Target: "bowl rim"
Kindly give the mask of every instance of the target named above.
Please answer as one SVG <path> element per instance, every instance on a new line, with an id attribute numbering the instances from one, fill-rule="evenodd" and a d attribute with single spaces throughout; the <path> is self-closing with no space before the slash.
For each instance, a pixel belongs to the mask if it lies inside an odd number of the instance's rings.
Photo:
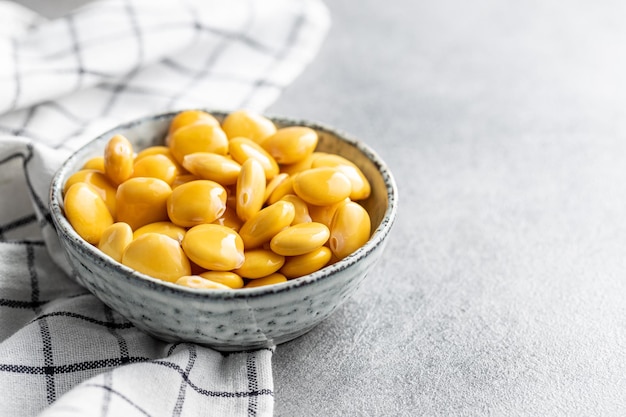
<path id="1" fill-rule="evenodd" d="M 366 143 L 341 130 L 319 122 L 261 113 L 276 124 L 284 126 L 303 126 L 335 136 L 356 148 L 372 162 L 381 176 L 386 187 L 387 207 L 379 224 L 364 245 L 346 257 L 335 263 L 312 273 L 280 283 L 264 286 L 232 290 L 222 289 L 195 289 L 174 284 L 136 271 L 114 260 L 80 237 L 63 214 L 62 188 L 61 179 L 76 167 L 69 168 L 78 160 L 88 154 L 95 143 L 113 135 L 119 131 L 127 129 L 143 124 L 171 118 L 185 109 L 145 116 L 119 124 L 90 140 L 70 155 L 57 170 L 52 179 L 49 191 L 49 207 L 57 235 L 61 233 L 76 246 L 81 248 L 101 264 L 106 264 L 123 275 L 128 282 L 132 285 L 175 294 L 189 299 L 242 300 L 287 292 L 332 278 L 336 273 L 343 271 L 365 258 L 385 241 L 397 216 L 398 190 L 393 174 L 381 157 Z M 218 117 L 224 117 L 232 111 L 199 108 L 194 110 L 201 110 Z"/>

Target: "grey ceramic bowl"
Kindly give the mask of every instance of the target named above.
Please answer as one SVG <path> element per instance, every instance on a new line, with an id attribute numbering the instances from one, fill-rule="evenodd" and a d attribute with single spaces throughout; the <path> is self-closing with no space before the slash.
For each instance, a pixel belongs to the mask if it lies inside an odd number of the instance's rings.
<path id="1" fill-rule="evenodd" d="M 148 117 L 121 125 L 101 135 L 73 154 L 62 166 L 53 178 L 50 195 L 50 207 L 59 238 L 79 282 L 106 304 L 124 316 L 137 327 L 157 338 L 169 341 L 187 341 L 209 346 L 221 351 L 234 351 L 266 347 L 289 341 L 309 331 L 326 318 L 353 294 L 383 253 L 397 210 L 397 190 L 392 174 L 377 154 L 365 144 L 331 128 L 299 120 L 272 118 L 277 126 L 306 125 L 316 130 L 319 135 L 318 150 L 336 153 L 347 157 L 359 166 L 370 181 L 372 188 L 371 196 L 363 203 L 371 217 L 373 234 L 365 245 L 344 259 L 309 275 L 271 286 L 234 290 L 200 290 L 186 288 L 144 275 L 116 262 L 82 239 L 73 229 L 64 215 L 62 192 L 64 182 L 91 157 L 103 154 L 105 144 L 115 133 L 121 133 L 132 142 L 135 150 L 163 143 L 169 123 L 176 113 L 169 113 Z M 220 120 L 226 113 L 209 111 Z"/>

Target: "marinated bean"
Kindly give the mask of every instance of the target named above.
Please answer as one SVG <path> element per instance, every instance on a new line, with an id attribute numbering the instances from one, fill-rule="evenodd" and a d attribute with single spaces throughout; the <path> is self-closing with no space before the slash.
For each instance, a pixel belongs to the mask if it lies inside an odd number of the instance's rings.
<path id="1" fill-rule="evenodd" d="M 91 158 L 83 164 L 82 168 L 80 169 L 93 169 L 101 172 L 104 173 L 104 156 L 97 156 L 92 158 Z"/>
<path id="2" fill-rule="evenodd" d="M 276 132 L 276 127 L 272 121 L 258 114 L 245 110 L 238 110 L 231 113 L 223 120 L 222 127 L 230 140 L 236 137 L 245 137 L 259 144 L 265 138 Z"/>
<path id="3" fill-rule="evenodd" d="M 165 182 L 156 178 L 138 177 L 140 178 L 131 178 L 121 184 L 117 190 L 116 199 L 117 221 L 121 221 L 129 224 L 133 230 L 150 223 L 168 220 L 167 206 L 167 202 L 172 192 L 170 186 Z"/>
<path id="4" fill-rule="evenodd" d="M 227 154 L 229 144 L 225 133 L 217 126 L 205 123 L 198 123 L 182 127 L 176 130 L 170 137 L 169 147 L 172 154 L 178 163 L 182 164 L 185 156 L 186 155 L 197 152 L 211 152 L 223 155 Z"/>
<path id="5" fill-rule="evenodd" d="M 167 221 L 163 221 L 161 222 L 156 222 L 145 225 L 135 230 L 132 236 L 134 240 L 135 239 L 142 235 L 149 233 L 159 233 L 167 236 L 179 242 L 180 243 L 184 237 L 186 232 L 185 228 L 178 226 L 171 222 Z"/>
<path id="6" fill-rule="evenodd" d="M 204 111 L 198 110 L 186 110 L 182 111 L 175 116 L 170 123 L 168 132 L 170 135 L 182 127 L 191 125 L 199 122 L 209 124 L 216 126 L 219 126 L 219 122 L 214 116 Z"/>
<path id="7" fill-rule="evenodd" d="M 244 261 L 244 244 L 241 237 L 235 231 L 224 226 L 212 224 L 203 224 L 192 227 L 188 230 L 182 242 L 182 246 L 189 259 L 200 266 L 209 270 L 224 271 L 230 271 L 241 267 Z"/>
<path id="8" fill-rule="evenodd" d="M 251 158 L 245 161 L 241 167 L 241 171 L 237 180 L 236 193 L 236 212 L 238 216 L 242 221 L 246 221 L 260 211 L 263 205 L 265 192 L 266 180 L 265 174 L 262 165 L 256 160 Z"/>
<path id="9" fill-rule="evenodd" d="M 180 173 L 175 163 L 165 155 L 159 154 L 145 156 L 134 163 L 133 173 L 130 178 L 145 177 L 158 178 L 171 185 Z"/>
<path id="10" fill-rule="evenodd" d="M 311 222 L 312 219 L 309 213 L 309 208 L 306 202 L 294 194 L 288 194 L 281 198 L 281 201 L 285 201 L 290 202 L 294 205 L 295 211 L 295 215 L 291 225 Z"/>
<path id="11" fill-rule="evenodd" d="M 233 272 L 225 271 L 207 271 L 197 274 L 204 278 L 217 283 L 225 285 L 233 289 L 241 288 L 245 285 L 242 277 Z"/>
<path id="12" fill-rule="evenodd" d="M 273 204 L 282 199 L 284 196 L 295 193 L 293 187 L 293 177 L 289 176 L 276 185 L 275 189 L 271 192 L 266 200 L 269 204 Z"/>
<path id="13" fill-rule="evenodd" d="M 186 227 L 190 227 L 205 223 L 211 223 L 223 215 L 226 208 L 226 200 L 227 194 L 225 189 L 219 184 L 215 182 L 207 180 L 196 180 L 180 185 L 173 190 L 167 201 L 166 210 L 169 217 L 170 221 L 179 226 Z"/>
<path id="14" fill-rule="evenodd" d="M 122 263 L 127 266 L 144 274 L 170 282 L 174 282 L 183 276 L 190 275 L 191 272 L 189 260 L 177 241 L 159 233 L 147 233 L 130 242 L 126 248 L 122 257 Z"/>
<path id="15" fill-rule="evenodd" d="M 306 254 L 324 245 L 329 238 L 330 234 L 329 228 L 320 223 L 312 222 L 295 224 L 287 228 L 278 233 L 271 239 L 270 244 L 271 250 L 277 254 L 285 256 L 294 256 Z"/>
<path id="16" fill-rule="evenodd" d="M 285 261 L 284 257 L 270 250 L 259 249 L 244 251 L 245 259 L 241 267 L 233 271 L 244 278 L 255 279 L 269 275 L 278 271 L 283 265 Z"/>
<path id="17" fill-rule="evenodd" d="M 64 206 L 65 214 L 68 220 L 77 233 L 84 239 L 91 244 L 98 244 L 105 229 L 111 225 L 114 221 L 104 201 L 95 189 L 85 183 L 79 182 L 70 187 L 64 197 Z"/>
<path id="18" fill-rule="evenodd" d="M 206 152 L 197 152 L 184 156 L 182 166 L 193 174 L 200 178 L 217 182 L 223 185 L 231 185 L 236 183 L 241 169 L 241 164 L 226 156 L 214 153 Z"/>
<path id="19" fill-rule="evenodd" d="M 104 172 L 111 182 L 115 185 L 119 185 L 131 176 L 133 171 L 133 148 L 131 143 L 123 136 L 118 134 L 112 137 L 107 144 L 104 151 Z"/>
<path id="20" fill-rule="evenodd" d="M 283 282 L 287 282 L 287 278 L 283 274 L 279 273 L 275 273 L 266 277 L 250 280 L 243 288 L 250 288 L 263 286 L 281 283 Z"/>
<path id="21" fill-rule="evenodd" d="M 91 169 L 83 169 L 71 175 L 66 182 L 64 186 L 64 194 L 73 185 L 79 182 L 82 182 L 90 185 L 98 194 L 103 200 L 110 212 L 112 216 L 116 217 L 116 187 L 111 184 L 111 183 L 103 172 Z"/>
<path id="22" fill-rule="evenodd" d="M 325 225 L 330 228 L 332 221 L 334 215 L 337 209 L 342 205 L 350 201 L 347 197 L 346 199 L 334 204 L 324 206 L 308 205 L 309 214 L 312 220 L 312 221 L 321 223 Z"/>
<path id="23" fill-rule="evenodd" d="M 266 138 L 261 142 L 261 146 L 280 164 L 293 164 L 302 161 L 313 153 L 318 141 L 318 135 L 313 129 L 306 127 L 293 126 L 279 129 L 272 135 Z"/>
<path id="24" fill-rule="evenodd" d="M 351 192 L 351 184 L 349 179 L 339 169 L 328 167 L 321 167 L 319 168 L 314 168 L 301 172 L 294 177 L 293 182 L 293 189 L 298 196 L 308 203 L 315 205 L 330 205 L 343 200 L 349 196 Z"/>
<path id="25" fill-rule="evenodd" d="M 337 258 L 342 259 L 362 246 L 369 240 L 370 236 L 371 226 L 369 214 L 362 206 L 355 202 L 347 202 L 337 209 L 332 221 L 330 228 L 330 234 L 329 245 L 333 253 Z"/>
<path id="26" fill-rule="evenodd" d="M 230 154 L 234 160 L 243 165 L 245 161 L 252 158 L 258 161 L 264 169 L 265 173 L 266 179 L 270 180 L 279 174 L 279 166 L 273 157 L 258 144 L 250 139 L 242 137 L 237 137 L 229 140 L 229 150 Z"/>
<path id="27" fill-rule="evenodd" d="M 267 202 L 270 196 L 280 184 L 288 178 L 289 178 L 289 175 L 285 173 L 279 173 L 279 174 L 270 180 L 267 185 L 265 189 L 264 198 L 264 202 Z"/>
<path id="28" fill-rule="evenodd" d="M 315 250 L 305 254 L 286 258 L 285 264 L 283 266 L 280 270 L 280 272 L 289 278 L 294 278 L 306 275 L 314 272 L 324 267 L 330 261 L 332 252 L 328 247 L 323 246 Z"/>
<path id="29" fill-rule="evenodd" d="M 351 192 L 349 196 L 351 200 L 361 200 L 369 197 L 371 190 L 369 182 L 363 173 L 355 164 L 339 155 L 326 154 L 328 155 L 321 155 L 313 160 L 311 166 L 312 168 L 325 167 L 333 167 L 339 169 L 343 174 L 347 176 L 351 184 Z"/>
<path id="30" fill-rule="evenodd" d="M 118 262 L 122 262 L 122 257 L 125 250 L 128 245 L 133 239 L 133 233 L 131 227 L 126 223 L 118 222 L 111 225 L 104 230 L 97 246 L 100 250 Z"/>
<path id="31" fill-rule="evenodd" d="M 263 243 L 268 242 L 280 231 L 291 224 L 295 215 L 295 209 L 293 204 L 285 201 L 279 201 L 261 210 L 243 224 L 239 232 L 246 249 L 251 249 L 261 246 Z"/>

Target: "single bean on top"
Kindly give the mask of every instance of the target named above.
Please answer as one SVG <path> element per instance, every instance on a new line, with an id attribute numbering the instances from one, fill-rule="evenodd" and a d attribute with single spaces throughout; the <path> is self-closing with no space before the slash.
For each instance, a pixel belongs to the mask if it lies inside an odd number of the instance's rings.
<path id="1" fill-rule="evenodd" d="M 212 115 L 199 109 L 179 112 L 172 120 L 163 145 L 146 148 L 136 153 L 130 141 L 120 134 L 111 137 L 101 155 L 88 160 L 79 171 L 70 176 L 64 186 L 64 208 L 66 217 L 79 235 L 116 261 L 147 275 L 187 287 L 209 289 L 232 289 L 274 284 L 312 273 L 347 256 L 367 242 L 371 235 L 369 213 L 357 202 L 367 198 L 371 191 L 368 180 L 356 165 L 342 156 L 316 151 L 318 136 L 315 130 L 302 126 L 277 128 L 269 118 L 246 110 L 238 110 L 227 115 L 221 123 Z"/>

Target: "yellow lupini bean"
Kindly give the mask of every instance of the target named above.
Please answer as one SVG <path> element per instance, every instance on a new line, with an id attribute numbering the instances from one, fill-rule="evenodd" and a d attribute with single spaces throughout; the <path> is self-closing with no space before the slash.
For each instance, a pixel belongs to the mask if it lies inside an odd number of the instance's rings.
<path id="1" fill-rule="evenodd" d="M 236 209 L 232 207 L 234 206 L 227 203 L 226 209 L 223 215 L 211 223 L 226 226 L 238 232 L 244 222 L 237 216 Z"/>
<path id="2" fill-rule="evenodd" d="M 175 131 L 170 137 L 169 147 L 173 156 L 178 163 L 182 164 L 185 155 L 197 152 L 211 152 L 224 155 L 228 153 L 228 140 L 225 134 L 220 127 L 211 124 L 203 123 L 198 123 L 182 127 Z"/>
<path id="3" fill-rule="evenodd" d="M 226 202 L 227 194 L 225 189 L 219 184 L 213 181 L 205 180 L 196 180 L 180 185 L 173 190 L 167 201 L 167 211 L 170 221 L 177 225 L 184 227 L 190 227 L 205 223 L 210 223 L 221 217 L 226 208 Z"/>
<path id="4" fill-rule="evenodd" d="M 287 278 L 283 274 L 279 273 L 275 273 L 266 277 L 250 280 L 243 288 L 250 288 L 263 286 L 281 283 L 283 282 L 287 282 Z"/>
<path id="5" fill-rule="evenodd" d="M 110 139 L 104 151 L 104 172 L 114 185 L 118 185 L 131 177 L 133 170 L 133 148 L 131 143 L 124 136 L 117 134 Z"/>
<path id="6" fill-rule="evenodd" d="M 338 208 L 351 200 L 347 198 L 334 204 L 324 206 L 308 205 L 309 214 L 312 220 L 312 221 L 321 223 L 325 225 L 330 228 L 334 215 Z"/>
<path id="7" fill-rule="evenodd" d="M 289 278 L 294 278 L 306 275 L 314 272 L 324 267 L 330 261 L 332 253 L 328 247 L 322 245 L 322 247 L 302 255 L 295 256 L 286 258 L 285 264 L 283 266 L 280 270 L 280 272 Z"/>
<path id="8" fill-rule="evenodd" d="M 189 260 L 177 241 L 169 237 L 159 233 L 147 233 L 135 239 L 129 243 L 122 257 L 123 264 L 144 274 L 170 282 L 174 282 L 181 277 L 191 274 L 191 270 Z"/>
<path id="9" fill-rule="evenodd" d="M 202 179 L 192 174 L 181 174 L 176 177 L 171 185 L 172 189 L 174 189 L 181 185 L 192 181 L 198 180 Z"/>
<path id="10" fill-rule="evenodd" d="M 208 124 L 211 124 L 215 126 L 219 126 L 218 120 L 212 115 L 204 111 L 200 110 L 186 110 L 178 113 L 172 120 L 169 127 L 168 133 L 171 134 L 182 127 L 191 125 L 200 122 Z"/>
<path id="11" fill-rule="evenodd" d="M 279 173 L 279 174 L 270 180 L 267 184 L 264 195 L 264 202 L 267 202 L 270 196 L 280 184 L 288 178 L 289 178 L 289 175 L 285 173 Z"/>
<path id="12" fill-rule="evenodd" d="M 347 176 L 337 169 L 330 167 L 322 167 L 318 168 L 314 168 L 298 173 L 293 180 L 293 189 L 298 196 L 308 203 L 315 205 L 330 205 L 341 201 L 350 196 L 351 190 L 351 183 Z"/>
<path id="13" fill-rule="evenodd" d="M 210 280 L 198 275 L 186 275 L 188 276 L 183 276 L 176 280 L 175 283 L 182 286 L 197 289 L 225 290 L 229 290 L 232 288 L 222 283 Z"/>
<path id="14" fill-rule="evenodd" d="M 133 239 L 135 239 L 142 235 L 149 233 L 159 233 L 167 236 L 179 242 L 182 242 L 186 232 L 185 228 L 178 226 L 171 222 L 167 221 L 160 222 L 156 222 L 144 225 L 133 232 Z"/>
<path id="15" fill-rule="evenodd" d="M 239 268 L 244 263 L 244 245 L 242 239 L 236 232 L 229 228 L 224 226 L 212 224 L 203 224 L 193 227 L 188 230 L 182 242 L 182 247 L 189 258 L 198 265 L 209 270 L 228 271 Z"/>
<path id="16" fill-rule="evenodd" d="M 118 222 L 111 225 L 104 230 L 97 246 L 102 252 L 108 255 L 116 261 L 121 262 L 124 251 L 133 239 L 133 233 L 131 227 L 126 223 L 122 222 Z"/>
<path id="17" fill-rule="evenodd" d="M 116 217 L 116 187 L 112 185 L 109 180 L 103 172 L 91 169 L 84 169 L 76 172 L 69 177 L 64 186 L 64 193 L 66 193 L 69 188 L 76 183 L 81 182 L 89 184 L 100 196 L 103 200 L 108 208 L 112 216 Z"/>
<path id="18" fill-rule="evenodd" d="M 318 139 L 317 133 L 313 129 L 306 127 L 292 126 L 279 129 L 272 135 L 266 138 L 261 142 L 261 146 L 280 164 L 292 164 L 302 161 L 313 153 L 317 145 Z"/>
<path id="19" fill-rule="evenodd" d="M 244 252 L 245 258 L 244 262 L 241 267 L 233 271 L 244 278 L 255 279 L 269 275 L 278 271 L 283 265 L 285 261 L 284 257 L 270 250 L 260 249 L 252 249 Z"/>
<path id="20" fill-rule="evenodd" d="M 349 201 L 338 208 L 333 218 L 330 228 L 330 233 L 329 246 L 333 253 L 337 258 L 342 259 L 364 245 L 370 239 L 371 226 L 369 214 L 359 203 Z"/>
<path id="21" fill-rule="evenodd" d="M 325 155 L 321 155 L 313 160 L 311 166 L 312 168 L 325 167 L 333 167 L 338 169 L 347 176 L 351 184 L 351 188 L 350 199 L 355 200 L 361 200 L 370 196 L 371 188 L 369 182 L 361 170 L 353 163 L 340 155 L 327 154 Z"/>
<path id="22" fill-rule="evenodd" d="M 328 153 L 317 151 L 313 152 L 313 153 L 302 160 L 296 163 L 290 164 L 281 164 L 281 172 L 286 173 L 290 175 L 294 175 L 298 173 L 311 168 L 314 160 L 318 157 L 322 155 L 326 155 Z"/>
<path id="23" fill-rule="evenodd" d="M 304 254 L 312 251 L 324 245 L 329 238 L 330 234 L 329 228 L 320 223 L 312 222 L 307 223 L 302 223 L 291 226 L 283 230 L 274 236 L 270 242 L 270 248 L 274 253 L 285 256 L 295 256 Z"/>
<path id="24" fill-rule="evenodd" d="M 84 163 L 81 169 L 93 169 L 104 173 L 104 156 L 100 155 L 101 156 L 96 156 L 91 158 Z"/>
<path id="25" fill-rule="evenodd" d="M 279 201 L 264 208 L 244 223 L 239 231 L 239 233 L 244 243 L 245 248 L 250 249 L 258 247 L 267 242 L 279 232 L 290 225 L 295 215 L 295 209 L 292 203 L 284 201 Z"/>
<path id="26" fill-rule="evenodd" d="M 239 218 L 244 221 L 249 219 L 261 210 L 264 202 L 266 179 L 263 168 L 257 160 L 251 158 L 245 161 L 242 166 L 237 182 L 236 191 L 236 212 Z"/>
<path id="27" fill-rule="evenodd" d="M 292 225 L 303 223 L 307 223 L 313 221 L 309 213 L 309 208 L 306 202 L 294 194 L 288 194 L 281 198 L 282 201 L 286 201 L 290 202 L 294 205 L 295 211 L 295 215 L 293 220 Z"/>
<path id="28" fill-rule="evenodd" d="M 236 183 L 241 169 L 241 164 L 226 156 L 209 152 L 196 152 L 185 156 L 182 163 L 183 167 L 193 174 L 203 179 L 215 181 L 223 185 L 231 185 Z"/>
<path id="29" fill-rule="evenodd" d="M 117 221 L 121 221 L 129 224 L 133 230 L 150 223 L 168 220 L 167 205 L 167 201 L 172 192 L 171 187 L 164 181 L 156 178 L 140 177 L 138 178 L 131 178 L 124 182 L 118 187 L 116 197 Z"/>
<path id="30" fill-rule="evenodd" d="M 152 155 L 145 156 L 135 162 L 133 172 L 131 178 L 138 177 L 146 177 L 157 178 L 162 180 L 171 185 L 180 173 L 175 163 L 163 154 Z"/>
<path id="31" fill-rule="evenodd" d="M 91 244 L 97 245 L 105 229 L 111 225 L 114 221 L 105 203 L 96 190 L 86 183 L 79 182 L 70 187 L 64 197 L 64 209 L 66 217 L 72 226 L 81 237 Z"/>
<path id="32" fill-rule="evenodd" d="M 282 181 L 281 181 L 269 195 L 266 200 L 268 204 L 273 204 L 282 199 L 284 196 L 295 193 L 293 187 L 293 177 L 289 176 Z"/>
<path id="33" fill-rule="evenodd" d="M 141 150 L 135 155 L 134 162 L 136 163 L 143 158 L 147 156 L 158 155 L 163 155 L 173 160 L 173 157 L 170 152 L 169 147 L 160 145 L 158 146 L 151 146 Z"/>
<path id="34" fill-rule="evenodd" d="M 237 137 L 246 137 L 257 143 L 276 132 L 276 127 L 272 121 L 256 113 L 245 110 L 238 110 L 227 115 L 222 124 L 222 127 L 230 139 Z"/>
<path id="35" fill-rule="evenodd" d="M 222 284 L 234 289 L 242 288 L 244 284 L 242 277 L 237 274 L 233 272 L 227 271 L 206 271 L 197 275 L 214 282 Z"/>
<path id="36" fill-rule="evenodd" d="M 242 137 L 237 137 L 229 140 L 229 150 L 230 154 L 234 160 L 243 165 L 248 159 L 254 159 L 258 161 L 264 169 L 267 181 L 273 179 L 279 172 L 279 168 L 278 164 L 274 158 L 257 143 L 250 139 Z"/>

